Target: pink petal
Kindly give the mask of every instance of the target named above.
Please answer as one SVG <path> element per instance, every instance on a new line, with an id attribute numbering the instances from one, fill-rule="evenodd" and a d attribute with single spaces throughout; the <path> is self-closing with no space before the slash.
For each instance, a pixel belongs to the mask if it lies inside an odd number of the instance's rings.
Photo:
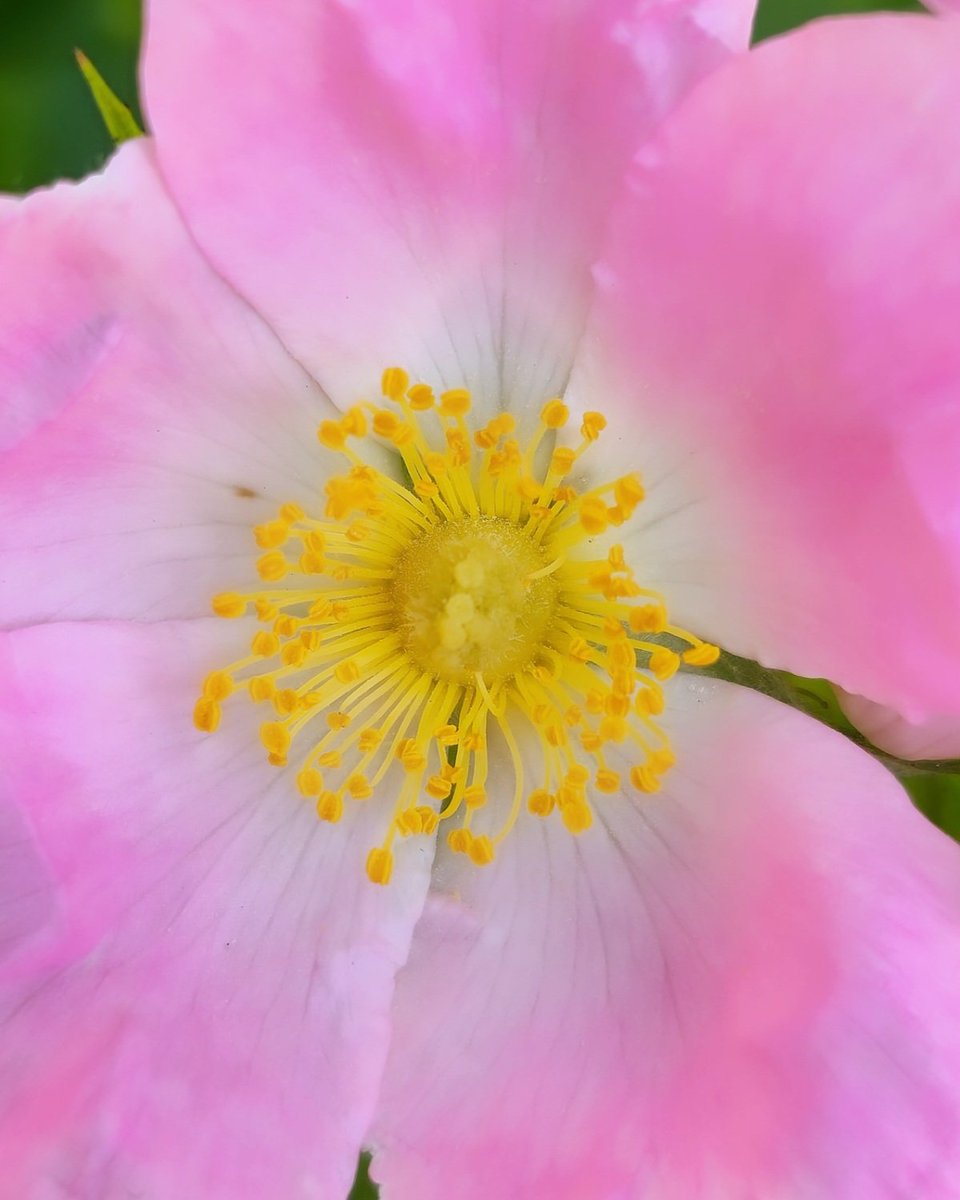
<path id="1" fill-rule="evenodd" d="M 682 621 L 740 654 L 840 683 L 917 719 L 938 711 L 960 711 L 960 404 L 960 346 L 956 318 L 960 302 L 960 24 L 923 17 L 888 16 L 817 24 L 746 55 L 700 86 L 643 161 L 601 274 L 603 287 L 585 357 L 571 389 L 588 408 L 602 395 L 617 413 L 624 461 L 646 468 L 652 500 L 645 510 L 650 527 L 631 552 L 669 597 Z"/>
<path id="2" fill-rule="evenodd" d="M 875 703 L 863 697 L 846 693 L 839 693 L 840 706 L 848 718 L 875 746 L 901 758 L 912 760 L 960 758 L 960 714 L 937 714 L 924 721 L 910 722 L 895 710 Z"/>
<path id="3" fill-rule="evenodd" d="M 50 625 L 4 635 L 0 645 L 0 792 L 21 810 L 56 895 L 45 924 L 34 921 L 0 969 L 0 1155 L 4 1196 L 38 1199 L 60 1194 L 102 1200 L 141 1196 L 212 1200 L 344 1197 L 374 1104 L 389 1033 L 394 972 L 405 956 L 426 889 L 430 860 L 413 846 L 387 889 L 368 883 L 363 860 L 387 821 L 381 805 L 356 806 L 338 826 L 322 825 L 287 776 L 266 766 L 257 743 L 253 707 L 240 700 L 217 734 L 206 739 L 191 728 L 190 713 L 198 678 L 223 661 L 234 630 L 199 621 L 150 626 Z"/>
<path id="4" fill-rule="evenodd" d="M 668 725 L 678 760 L 662 793 L 643 799 L 596 797 L 594 828 L 574 840 L 553 817 L 544 823 L 524 813 L 493 866 L 480 871 L 447 854 L 436 872 L 446 893 L 431 899 L 398 982 L 394 1036 L 374 1136 L 374 1168 L 391 1200 L 657 1197 L 666 1200 L 765 1200 L 782 1197 L 954 1200 L 960 1162 L 960 1043 L 956 1015 L 960 994 L 960 850 L 918 815 L 891 776 L 843 738 L 761 695 L 723 684 L 673 685 Z"/>
<path id="5" fill-rule="evenodd" d="M 207 614 L 211 595 L 254 579 L 255 548 L 250 528 L 287 500 L 315 503 L 330 463 L 316 441 L 315 427 L 330 405 L 254 313 L 210 270 L 191 242 L 156 177 L 149 142 L 126 145 L 100 177 L 36 193 L 0 213 L 0 397 L 0 625 L 55 618 L 130 617 L 137 619 Z"/>
<path id="6" fill-rule="evenodd" d="M 487 403 L 541 404 L 566 378 L 592 286 L 589 274 L 623 172 L 641 138 L 686 89 L 727 54 L 722 38 L 746 46 L 752 5 L 746 0 L 464 0 L 364 0 L 349 4 L 305 0 L 165 0 L 150 7 L 144 73 L 146 103 L 165 175 L 196 236 L 221 271 L 270 319 L 287 345 L 341 404 L 371 390 L 382 366 L 394 363 L 473 389 Z"/>

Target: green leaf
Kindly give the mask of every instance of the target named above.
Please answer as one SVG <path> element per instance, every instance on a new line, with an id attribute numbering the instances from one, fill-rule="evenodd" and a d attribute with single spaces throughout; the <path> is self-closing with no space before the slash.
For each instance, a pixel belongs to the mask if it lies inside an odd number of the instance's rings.
<path id="1" fill-rule="evenodd" d="M 116 144 L 144 135 L 130 109 L 113 92 L 87 56 L 76 48 L 74 52 L 77 62 L 110 135 Z"/>
<path id="2" fill-rule="evenodd" d="M 876 747 L 847 720 L 839 705 L 833 688 L 828 681 L 797 676 L 784 671 L 764 667 L 755 662 L 724 651 L 715 666 L 697 669 L 697 673 L 751 688 L 798 709 L 842 734 L 880 761 L 903 782 L 926 776 L 960 777 L 960 759 L 908 760 L 889 754 Z"/>
<path id="3" fill-rule="evenodd" d="M 361 1155 L 358 1165 L 357 1174 L 352 1188 L 346 1200 L 376 1200 L 379 1195 L 379 1188 L 370 1180 L 369 1171 L 371 1156 L 369 1152 L 365 1151 Z"/>

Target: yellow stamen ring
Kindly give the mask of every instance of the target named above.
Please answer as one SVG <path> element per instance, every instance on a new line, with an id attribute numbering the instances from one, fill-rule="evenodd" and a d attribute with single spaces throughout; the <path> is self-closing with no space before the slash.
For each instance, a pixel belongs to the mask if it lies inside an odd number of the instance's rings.
<path id="1" fill-rule="evenodd" d="M 261 624 L 247 656 L 205 678 L 193 721 L 205 733 L 218 729 L 222 703 L 239 687 L 274 711 L 260 726 L 268 761 L 281 767 L 295 754 L 297 789 L 327 823 L 341 820 L 346 806 L 387 791 L 394 798 L 383 841 L 367 857 L 366 872 L 374 883 L 390 882 L 394 838 L 433 834 L 441 821 L 455 822 L 446 843 L 478 866 L 488 864 L 524 809 L 545 820 L 556 811 L 569 833 L 580 835 L 594 823 L 588 786 L 598 798 L 623 792 L 624 780 L 603 760 L 606 745 L 629 745 L 629 784 L 638 793 L 656 792 L 675 758 L 655 719 L 665 708 L 661 684 L 684 665 L 704 667 L 717 661 L 718 649 L 670 623 L 663 596 L 638 586 L 618 544 L 600 561 L 590 556 L 590 539 L 626 521 L 643 499 L 643 486 L 634 474 L 581 494 L 564 479 L 608 424 L 600 412 L 583 414 L 579 447 L 555 446 L 541 475 L 535 467 L 541 442 L 567 426 L 570 409 L 558 398 L 545 403 L 538 428 L 524 448 L 512 439 L 514 418 L 502 413 L 471 434 L 466 421 L 472 398 L 464 388 L 435 393 L 399 368 L 388 368 L 380 385 L 387 408 L 360 406 L 318 427 L 320 444 L 347 457 L 350 470 L 327 481 L 324 515 L 315 517 L 291 502 L 253 530 L 263 591 L 215 595 L 212 611 L 231 620 L 253 610 Z M 498 829 L 475 830 L 487 807 L 488 744 L 491 733 L 506 743 L 516 780 L 511 810 Z M 406 487 L 366 463 L 350 444 L 371 435 L 395 446 L 412 484 Z M 528 790 L 516 735 L 525 724 L 542 749 L 543 773 Z"/>

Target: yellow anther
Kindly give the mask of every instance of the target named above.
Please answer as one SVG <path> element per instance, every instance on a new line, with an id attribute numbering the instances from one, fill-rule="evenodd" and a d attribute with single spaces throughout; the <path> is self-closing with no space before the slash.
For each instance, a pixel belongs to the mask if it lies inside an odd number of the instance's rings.
<path id="1" fill-rule="evenodd" d="M 340 821 L 343 815 L 343 802 L 341 796 L 335 792 L 327 790 L 320 793 L 316 803 L 316 811 L 321 820 L 331 823 L 336 823 Z"/>
<path id="2" fill-rule="evenodd" d="M 625 640 L 618 640 L 609 647 L 607 657 L 610 666 L 616 670 L 631 669 L 636 666 L 636 653 L 632 644 Z"/>
<path id="3" fill-rule="evenodd" d="M 658 690 L 652 687 L 644 687 L 637 691 L 634 702 L 634 708 L 638 715 L 645 716 L 657 716 L 663 712 L 665 706 L 663 694 Z"/>
<path id="4" fill-rule="evenodd" d="M 603 740 L 621 743 L 628 735 L 628 726 L 622 716 L 607 715 L 600 721 L 599 732 Z"/>
<path id="5" fill-rule="evenodd" d="M 414 485 L 414 490 L 416 494 L 424 498 L 431 498 L 439 495 L 440 490 L 436 483 L 426 479 L 420 479 Z"/>
<path id="6" fill-rule="evenodd" d="M 463 416 L 471 409 L 471 393 L 465 389 L 452 389 L 442 393 L 440 397 L 439 411 L 446 416 Z"/>
<path id="7" fill-rule="evenodd" d="M 336 679 L 341 683 L 345 684 L 354 682 L 360 678 L 360 669 L 357 663 L 352 660 L 347 660 L 338 664 L 334 672 Z"/>
<path id="8" fill-rule="evenodd" d="M 295 523 L 304 519 L 306 514 L 300 505 L 289 501 L 280 506 L 279 513 L 280 520 L 290 525 Z"/>
<path id="9" fill-rule="evenodd" d="M 591 730 L 587 730 L 580 734 L 580 743 L 583 749 L 589 753 L 594 753 L 602 748 L 605 739 L 598 733 Z"/>
<path id="10" fill-rule="evenodd" d="M 417 810 L 421 820 L 422 833 L 428 835 L 435 832 L 439 823 L 439 816 L 435 811 L 425 806 L 420 806 Z"/>
<path id="11" fill-rule="evenodd" d="M 255 611 L 258 620 L 262 622 L 271 622 L 278 616 L 279 610 L 276 606 L 270 602 L 263 599 L 257 599 L 255 602 Z"/>
<path id="12" fill-rule="evenodd" d="M 568 407 L 559 399 L 551 399 L 541 410 L 540 419 L 547 428 L 558 429 L 564 426 L 568 420 L 570 415 Z"/>
<path id="13" fill-rule="evenodd" d="M 302 574 L 323 574 L 326 572 L 327 564 L 325 557 L 321 554 L 313 551 L 306 551 L 298 558 L 298 568 Z"/>
<path id="14" fill-rule="evenodd" d="M 550 724 L 544 731 L 544 737 L 548 745 L 555 748 L 560 748 L 567 744 L 568 739 L 566 731 L 561 725 L 555 724 Z"/>
<path id="15" fill-rule="evenodd" d="M 193 719 L 195 727 L 203 732 L 212 733 L 218 728 L 221 714 L 219 705 L 216 700 L 210 698 L 202 697 L 195 704 Z"/>
<path id="16" fill-rule="evenodd" d="M 582 637 L 577 636 L 572 638 L 568 646 L 568 652 L 571 657 L 580 662 L 586 662 L 590 660 L 593 652 L 592 648 L 588 642 Z"/>
<path id="17" fill-rule="evenodd" d="M 215 701 L 222 701 L 231 695 L 235 687 L 234 681 L 227 671 L 219 670 L 210 673 L 204 681 L 202 692 L 204 698 Z"/>
<path id="18" fill-rule="evenodd" d="M 478 866 L 487 865 L 493 862 L 495 855 L 494 847 L 490 838 L 484 834 L 473 838 L 467 852 L 472 862 Z"/>
<path id="19" fill-rule="evenodd" d="M 265 581 L 275 582 L 284 578 L 288 572 L 289 566 L 283 554 L 278 551 L 273 551 L 262 556 L 256 563 L 256 568 L 259 575 Z"/>
<path id="20" fill-rule="evenodd" d="M 450 849 L 455 853 L 468 853 L 473 839 L 470 831 L 462 827 L 451 830 L 447 837 L 447 843 Z"/>
<path id="21" fill-rule="evenodd" d="M 527 803 L 528 810 L 532 813 L 539 816 L 544 817 L 548 816 L 553 810 L 556 802 L 554 796 L 545 789 L 537 789 L 530 793 Z"/>
<path id="22" fill-rule="evenodd" d="M 291 735 L 286 725 L 278 722 L 266 722 L 260 726 L 260 740 L 268 752 L 278 757 L 284 757 L 289 749 L 291 742 Z"/>
<path id="23" fill-rule="evenodd" d="M 664 681 L 672 677 L 679 668 L 681 661 L 680 656 L 663 646 L 651 652 L 648 663 L 648 667 L 658 680 Z"/>
<path id="24" fill-rule="evenodd" d="M 407 396 L 411 409 L 417 412 L 424 412 L 432 408 L 435 402 L 433 390 L 429 385 L 421 384 L 416 384 L 408 389 Z"/>
<path id="25" fill-rule="evenodd" d="M 606 418 L 599 412 L 591 411 L 584 413 L 581 429 L 581 435 L 588 441 L 595 441 L 606 427 L 607 423 Z"/>
<path id="26" fill-rule="evenodd" d="M 491 425 L 495 427 L 500 435 L 504 436 L 515 431 L 516 427 L 516 420 L 513 414 L 506 412 L 501 413 L 491 421 Z"/>
<path id="27" fill-rule="evenodd" d="M 363 542 L 369 535 L 369 528 L 361 521 L 355 521 L 348 526 L 345 532 L 346 539 L 355 544 Z"/>
<path id="28" fill-rule="evenodd" d="M 272 549 L 283 545 L 288 539 L 290 534 L 288 524 L 280 520 L 274 520 L 254 527 L 254 537 L 257 545 L 264 549 Z"/>
<path id="29" fill-rule="evenodd" d="M 437 729 L 434 735 L 439 744 L 446 747 L 457 743 L 459 735 L 458 727 L 454 724 L 446 724 Z"/>
<path id="30" fill-rule="evenodd" d="M 322 445 L 331 450 L 342 450 L 346 442 L 346 434 L 337 420 L 324 420 L 320 425 L 317 432 L 318 439 Z"/>
<path id="31" fill-rule="evenodd" d="M 438 452 L 430 452 L 424 455 L 424 463 L 427 469 L 434 478 L 441 478 L 447 474 L 451 465 L 446 455 Z"/>
<path id="32" fill-rule="evenodd" d="M 618 697 L 624 697 L 628 700 L 632 695 L 636 684 L 637 672 L 633 670 L 619 670 L 612 673 L 612 683 L 611 694 Z"/>
<path id="33" fill-rule="evenodd" d="M 636 633 L 658 633 L 664 630 L 668 622 L 666 609 L 660 604 L 648 604 L 632 608 L 629 615 L 628 622 L 632 631 Z"/>
<path id="34" fill-rule="evenodd" d="M 384 396 L 397 402 L 402 399 L 409 386 L 409 377 L 406 371 L 398 367 L 388 367 L 383 371 L 381 379 L 381 391 Z"/>
<path id="35" fill-rule="evenodd" d="M 567 769 L 565 780 L 569 785 L 576 786 L 581 786 L 589 780 L 590 776 L 589 770 L 581 764 L 574 764 Z"/>
<path id="36" fill-rule="evenodd" d="M 347 728 L 351 722 L 351 716 L 346 712 L 340 711 L 327 712 L 326 719 L 331 730 L 338 731 Z"/>
<path id="37" fill-rule="evenodd" d="M 675 765 L 676 759 L 671 749 L 667 747 L 662 747 L 650 752 L 645 765 L 651 770 L 658 774 L 663 774 Z"/>
<path id="38" fill-rule="evenodd" d="M 576 455 L 574 451 L 567 447 L 557 447 L 553 452 L 550 462 L 549 471 L 552 475 L 564 476 L 572 467 L 576 459 Z"/>
<path id="39" fill-rule="evenodd" d="M 378 747 L 382 740 L 382 734 L 379 730 L 372 728 L 365 728 L 360 733 L 358 741 L 358 746 L 361 752 L 366 753 L 374 750 Z"/>
<path id="40" fill-rule="evenodd" d="M 276 691 L 273 697 L 274 706 L 279 715 L 284 716 L 289 716 L 300 707 L 300 698 L 296 690 L 287 688 Z"/>
<path id="41" fill-rule="evenodd" d="M 397 415 L 387 410 L 377 410 L 374 415 L 373 430 L 379 436 L 396 443 L 403 437 L 403 433 L 408 427 Z"/>
<path id="42" fill-rule="evenodd" d="M 625 717 L 630 710 L 630 702 L 629 693 L 625 695 L 613 692 L 605 698 L 604 705 L 604 710 L 606 715 L 614 717 Z"/>
<path id="43" fill-rule="evenodd" d="M 246 610 L 246 601 L 237 594 L 228 592 L 215 595 L 211 603 L 212 610 L 215 615 L 226 618 L 237 618 L 243 616 Z"/>
<path id="44" fill-rule="evenodd" d="M 604 704 L 606 693 L 598 689 L 590 689 L 586 694 L 585 701 L 588 712 L 596 715 L 604 712 Z"/>
<path id="45" fill-rule="evenodd" d="M 319 765 L 326 769 L 331 769 L 341 767 L 342 756 L 340 751 L 336 750 L 323 752 L 317 759 Z"/>
<path id="46" fill-rule="evenodd" d="M 247 685 L 249 694 L 254 702 L 262 702 L 270 700 L 274 695 L 276 691 L 276 687 L 274 681 L 268 676 L 258 676 L 250 679 Z"/>
<path id="47" fill-rule="evenodd" d="M 576 705 L 571 705 L 564 711 L 563 718 L 567 726 L 574 727 L 582 723 L 583 717 L 581 710 Z"/>
<path id="48" fill-rule="evenodd" d="M 291 615 L 287 614 L 279 614 L 276 619 L 273 627 L 275 633 L 282 637 L 290 637 L 295 634 L 300 624 L 299 620 Z"/>
<path id="49" fill-rule="evenodd" d="M 297 774 L 296 781 L 299 792 L 305 797 L 318 796 L 323 789 L 323 776 L 317 769 L 308 767 L 303 769 Z"/>
<path id="50" fill-rule="evenodd" d="M 479 785 L 470 785 L 463 791 L 463 800 L 467 807 L 473 809 L 483 807 L 487 801 L 487 795 L 485 789 Z"/>
<path id="51" fill-rule="evenodd" d="M 636 507 L 645 497 L 645 492 L 637 474 L 629 474 L 618 479 L 614 485 L 614 495 L 615 503 L 623 509 L 628 517 Z"/>
<path id="52" fill-rule="evenodd" d="M 608 508 L 599 497 L 587 496 L 580 502 L 579 515 L 580 523 L 588 534 L 595 535 L 603 532 L 609 524 Z"/>
<path id="53" fill-rule="evenodd" d="M 604 768 L 599 770 L 595 778 L 595 785 L 598 791 L 608 794 L 613 794 L 620 790 L 621 783 L 619 774 L 612 770 Z"/>
<path id="54" fill-rule="evenodd" d="M 280 657 L 283 664 L 287 666 L 296 667 L 301 665 L 304 661 L 307 655 L 306 649 L 302 643 L 298 641 L 295 641 L 284 644 L 280 651 Z"/>
<path id="55" fill-rule="evenodd" d="M 393 868 L 393 856 L 389 849 L 381 847 L 370 850 L 366 862 L 366 872 L 371 882 L 383 885 L 389 884 Z"/>
<path id="56" fill-rule="evenodd" d="M 357 438 L 366 436 L 368 428 L 367 419 L 361 407 L 355 405 L 345 413 L 340 422 L 340 428 L 345 435 Z"/>
<path id="57" fill-rule="evenodd" d="M 718 661 L 721 652 L 718 646 L 702 642 L 685 651 L 682 655 L 683 662 L 693 666 L 702 667 L 710 666 Z"/>
<path id="58" fill-rule="evenodd" d="M 265 630 L 258 630 L 251 641 L 251 650 L 253 654 L 264 658 L 276 655 L 280 648 L 280 639 L 276 634 Z"/>
<path id="59" fill-rule="evenodd" d="M 561 804 L 560 810 L 563 822 L 568 831 L 575 835 L 585 832 L 592 824 L 592 812 L 585 800 L 571 800 Z"/>
<path id="60" fill-rule="evenodd" d="M 369 798 L 373 793 L 373 788 L 365 775 L 361 773 L 355 773 L 348 778 L 346 786 L 351 796 L 354 800 L 363 800 Z"/>
<path id="61" fill-rule="evenodd" d="M 662 785 L 658 775 L 647 767 L 638 765 L 633 767 L 630 772 L 630 781 L 637 790 L 647 793 L 653 793 L 659 791 Z"/>
<path id="62" fill-rule="evenodd" d="M 455 466 L 466 466 L 470 460 L 470 448 L 468 442 L 460 429 L 450 429 L 445 432 L 450 461 Z"/>
<path id="63" fill-rule="evenodd" d="M 419 810 L 415 807 L 409 807 L 398 814 L 395 822 L 397 830 L 404 836 L 416 835 L 422 832 L 422 819 Z"/>
<path id="64" fill-rule="evenodd" d="M 396 750 L 396 757 L 402 764 L 405 770 L 412 773 L 422 769 L 426 764 L 426 760 L 416 740 L 411 738 L 402 739 Z"/>
<path id="65" fill-rule="evenodd" d="M 639 594 L 641 589 L 632 579 L 618 578 L 610 581 L 604 592 L 606 599 L 631 598 Z"/>
<path id="66" fill-rule="evenodd" d="M 403 424 L 402 419 L 392 412 L 384 409 L 379 409 L 374 412 L 373 429 L 375 434 L 389 440 Z"/>
<path id="67" fill-rule="evenodd" d="M 441 775 L 433 775 L 428 780 L 424 790 L 426 794 L 437 800 L 442 800 L 446 798 L 452 789 L 452 784 L 450 780 L 445 778 Z"/>

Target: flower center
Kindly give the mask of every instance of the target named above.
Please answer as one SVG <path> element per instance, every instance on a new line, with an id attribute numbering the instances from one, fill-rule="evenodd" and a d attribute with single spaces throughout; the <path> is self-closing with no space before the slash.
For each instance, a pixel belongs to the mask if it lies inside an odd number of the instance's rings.
<path id="1" fill-rule="evenodd" d="M 255 528 L 261 590 L 215 596 L 213 612 L 232 619 L 254 614 L 263 627 L 252 636 L 249 653 L 207 677 L 194 711 L 194 725 L 208 733 L 219 727 L 222 703 L 242 684 L 253 701 L 273 709 L 259 731 L 270 762 L 280 768 L 294 760 L 297 790 L 314 803 L 320 820 L 338 822 L 349 804 L 386 799 L 383 839 L 367 858 L 368 878 L 384 885 L 391 877 L 395 839 L 433 833 L 445 821 L 448 845 L 480 866 L 490 862 L 524 809 L 539 818 L 559 819 L 572 835 L 591 828 L 594 806 L 612 793 L 655 793 L 675 758 L 656 718 L 664 709 L 663 683 L 681 667 L 713 664 L 720 651 L 669 621 L 663 596 L 638 585 L 619 545 L 609 540 L 599 557 L 596 538 L 627 522 L 643 499 L 643 487 L 633 473 L 583 492 L 568 483 L 571 470 L 607 425 L 601 413 L 584 413 L 577 445 L 549 444 L 567 425 L 570 413 L 560 399 L 545 404 L 537 430 L 523 447 L 512 436 L 515 420 L 505 412 L 472 431 L 467 423 L 472 401 L 464 389 L 435 393 L 393 367 L 382 378 L 385 406 L 359 405 L 318 428 L 319 442 L 348 459 L 348 473 L 328 479 L 322 517 L 285 503 L 275 519 Z M 370 465 L 352 444 L 370 435 L 396 449 L 410 482 L 404 485 Z M 506 798 L 487 794 L 492 754 L 513 770 L 512 794 Z M 530 780 L 531 745 L 540 764 Z M 625 773 L 610 765 L 613 747 Z"/>
<path id="2" fill-rule="evenodd" d="M 479 516 L 438 524 L 416 538 L 399 557 L 392 588 L 401 640 L 411 659 L 434 677 L 469 685 L 480 672 L 491 687 L 530 665 L 554 616 L 558 591 L 543 550 L 516 524 L 501 517 Z"/>

